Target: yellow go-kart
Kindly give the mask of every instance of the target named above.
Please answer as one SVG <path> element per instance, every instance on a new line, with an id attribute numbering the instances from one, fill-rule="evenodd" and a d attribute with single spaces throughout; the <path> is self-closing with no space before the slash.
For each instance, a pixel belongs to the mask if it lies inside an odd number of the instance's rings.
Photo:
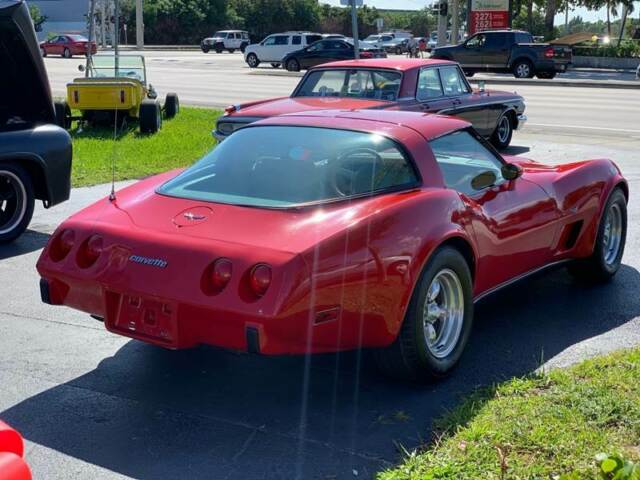
<path id="1" fill-rule="evenodd" d="M 56 117 L 60 126 L 69 129 L 73 120 L 77 120 L 89 123 L 105 123 L 129 117 L 139 119 L 140 132 L 145 133 L 154 133 L 161 129 L 163 114 L 167 118 L 173 118 L 179 111 L 179 101 L 176 93 L 167 93 L 163 108 L 158 100 L 156 91 L 147 81 L 144 57 L 140 55 L 95 55 L 88 60 L 86 70 L 83 65 L 78 68 L 85 73 L 85 77 L 75 79 L 67 85 L 67 100 L 56 102 Z M 71 114 L 71 109 L 80 110 L 81 116 L 74 118 Z"/>

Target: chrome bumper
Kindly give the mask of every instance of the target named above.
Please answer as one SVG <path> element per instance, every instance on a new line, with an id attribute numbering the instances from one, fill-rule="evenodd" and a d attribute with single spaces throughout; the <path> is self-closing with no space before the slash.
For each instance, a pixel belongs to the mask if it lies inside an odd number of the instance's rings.
<path id="1" fill-rule="evenodd" d="M 519 114 L 517 117 L 517 124 L 515 130 L 521 130 L 524 126 L 528 118 L 525 114 Z"/>

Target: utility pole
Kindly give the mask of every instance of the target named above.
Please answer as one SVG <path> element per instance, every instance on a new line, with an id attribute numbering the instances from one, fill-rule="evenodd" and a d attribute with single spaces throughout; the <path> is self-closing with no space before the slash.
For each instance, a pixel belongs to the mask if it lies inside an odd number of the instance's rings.
<path id="1" fill-rule="evenodd" d="M 144 34 L 143 11 L 143 0 L 136 0 L 136 47 L 140 50 L 144 49 Z"/>
<path id="2" fill-rule="evenodd" d="M 101 40 L 102 48 L 106 48 L 106 28 L 107 18 L 104 0 L 100 2 L 101 11 L 100 9 L 101 15 L 101 20 L 100 24 L 101 34 Z"/>
<path id="3" fill-rule="evenodd" d="M 349 0 L 351 7 L 352 29 L 353 38 L 354 46 L 354 57 L 356 60 L 360 58 L 359 45 L 359 40 L 357 14 L 357 9 L 356 4 L 357 0 Z"/>
<path id="4" fill-rule="evenodd" d="M 451 4 L 451 43 L 455 45 L 458 43 L 459 19 L 459 11 L 458 13 L 459 5 L 459 0 L 450 0 Z"/>
<path id="5" fill-rule="evenodd" d="M 438 7 L 438 22 L 437 35 L 438 35 L 437 42 L 437 48 L 446 44 L 446 34 L 448 23 L 447 19 L 448 9 L 448 4 L 447 0 L 440 0 Z"/>

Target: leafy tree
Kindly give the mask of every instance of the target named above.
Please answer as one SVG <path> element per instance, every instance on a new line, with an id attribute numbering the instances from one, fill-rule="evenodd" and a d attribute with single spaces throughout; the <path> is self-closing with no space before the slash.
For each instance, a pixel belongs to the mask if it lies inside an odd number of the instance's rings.
<path id="1" fill-rule="evenodd" d="M 41 14 L 41 12 L 38 6 L 30 4 L 29 7 L 29 12 L 33 23 L 35 31 L 39 32 L 42 31 L 42 24 L 46 21 L 48 17 Z"/>

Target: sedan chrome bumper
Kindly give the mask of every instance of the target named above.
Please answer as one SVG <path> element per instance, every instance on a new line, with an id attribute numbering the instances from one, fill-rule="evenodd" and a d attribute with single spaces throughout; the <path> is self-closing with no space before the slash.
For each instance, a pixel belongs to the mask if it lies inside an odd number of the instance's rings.
<path id="1" fill-rule="evenodd" d="M 525 114 L 519 114 L 517 117 L 517 124 L 515 128 L 515 130 L 521 130 L 524 126 L 528 118 Z"/>

